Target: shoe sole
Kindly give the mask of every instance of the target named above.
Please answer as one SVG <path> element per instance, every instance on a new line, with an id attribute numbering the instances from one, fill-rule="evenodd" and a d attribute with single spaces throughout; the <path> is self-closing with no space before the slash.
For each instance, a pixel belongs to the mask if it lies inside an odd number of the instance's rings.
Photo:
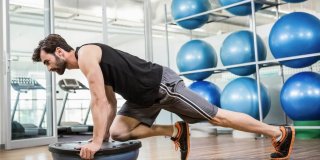
<path id="1" fill-rule="evenodd" d="M 289 159 L 291 154 L 295 139 L 295 129 L 291 126 L 290 126 L 292 134 L 291 143 L 288 154 L 286 157 L 280 158 L 271 158 L 271 160 L 282 160 Z"/>

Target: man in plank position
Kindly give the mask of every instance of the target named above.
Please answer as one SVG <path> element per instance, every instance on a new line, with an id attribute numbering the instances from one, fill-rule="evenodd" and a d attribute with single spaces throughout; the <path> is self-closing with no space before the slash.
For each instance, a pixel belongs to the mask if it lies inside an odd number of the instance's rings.
<path id="1" fill-rule="evenodd" d="M 56 72 L 61 75 L 65 72 L 65 69 L 80 69 L 88 81 L 91 94 L 91 103 L 94 128 L 92 142 L 81 147 L 80 156 L 84 159 L 92 159 L 94 155 L 100 148 L 104 140 L 111 138 L 118 141 L 125 141 L 135 139 L 139 139 L 154 136 L 170 136 L 172 141 L 180 148 L 181 156 L 181 160 L 187 160 L 190 149 L 190 144 L 188 123 L 194 123 L 206 120 L 215 125 L 226 127 L 248 132 L 262 134 L 272 138 L 272 143 L 275 148 L 275 152 L 270 154 L 272 159 L 285 159 L 289 157 L 291 152 L 294 141 L 294 127 L 273 126 L 260 122 L 245 114 L 224 110 L 212 105 L 203 98 L 194 93 L 186 87 L 183 81 L 175 72 L 168 68 L 154 63 L 148 62 L 137 57 L 103 44 L 97 43 L 84 44 L 74 50 L 60 35 L 52 34 L 40 41 L 32 56 L 33 62 L 41 62 L 46 65 L 49 71 Z M 176 114 L 184 120 L 177 122 L 173 125 L 152 125 L 158 115 L 162 108 Z M 115 93 L 119 94 L 127 101 L 116 114 L 117 101 L 115 97 Z"/>

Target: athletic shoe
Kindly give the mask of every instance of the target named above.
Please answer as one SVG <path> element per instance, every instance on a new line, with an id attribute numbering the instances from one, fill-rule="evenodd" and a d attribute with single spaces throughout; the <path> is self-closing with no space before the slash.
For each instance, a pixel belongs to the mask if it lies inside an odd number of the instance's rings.
<path id="1" fill-rule="evenodd" d="M 174 141 L 175 145 L 175 149 L 178 150 L 178 148 L 180 148 L 181 156 L 181 160 L 187 160 L 190 149 L 190 138 L 189 127 L 187 123 L 182 121 L 180 121 L 175 123 L 175 126 L 178 130 L 177 136 L 176 137 L 172 137 L 171 140 Z"/>
<path id="2" fill-rule="evenodd" d="M 272 145 L 274 146 L 275 150 L 275 152 L 270 155 L 272 160 L 278 160 L 289 159 L 293 147 L 295 136 L 295 131 L 294 127 L 291 126 L 287 127 L 281 126 L 280 129 L 282 133 L 282 137 L 281 137 L 280 141 L 276 141 L 276 138 L 273 138 L 272 141 Z"/>

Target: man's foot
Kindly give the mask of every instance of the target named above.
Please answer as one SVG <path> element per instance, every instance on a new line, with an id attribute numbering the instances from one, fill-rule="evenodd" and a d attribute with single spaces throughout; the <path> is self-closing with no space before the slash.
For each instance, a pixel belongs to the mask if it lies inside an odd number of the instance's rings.
<path id="1" fill-rule="evenodd" d="M 189 127 L 187 123 L 182 121 L 180 121 L 175 123 L 175 126 L 178 130 L 177 136 L 176 137 L 172 137 L 171 140 L 174 141 L 176 148 L 177 151 L 179 146 L 180 148 L 181 156 L 181 160 L 187 160 L 190 148 L 190 140 Z"/>
<path id="2" fill-rule="evenodd" d="M 293 147 L 295 136 L 295 131 L 294 127 L 290 126 L 287 127 L 281 126 L 280 129 L 282 133 L 282 137 L 281 137 L 280 141 L 276 141 L 276 137 L 272 139 L 272 144 L 274 147 L 276 151 L 270 155 L 271 157 L 271 159 L 276 160 L 289 159 Z"/>

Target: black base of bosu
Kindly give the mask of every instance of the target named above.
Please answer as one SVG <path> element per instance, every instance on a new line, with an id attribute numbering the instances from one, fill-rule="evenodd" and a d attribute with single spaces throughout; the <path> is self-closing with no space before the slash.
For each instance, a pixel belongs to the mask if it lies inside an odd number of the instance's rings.
<path id="1" fill-rule="evenodd" d="M 136 160 L 138 157 L 139 153 L 139 149 L 141 146 L 141 142 L 139 141 L 133 141 L 119 142 L 113 141 L 111 142 L 104 142 L 100 150 L 95 154 L 94 159 L 95 160 Z M 49 150 L 52 154 L 53 160 L 81 160 L 80 155 L 79 157 L 80 150 L 74 149 L 80 146 L 85 144 L 89 142 L 80 141 L 78 142 L 71 142 L 57 143 L 49 145 Z"/>

